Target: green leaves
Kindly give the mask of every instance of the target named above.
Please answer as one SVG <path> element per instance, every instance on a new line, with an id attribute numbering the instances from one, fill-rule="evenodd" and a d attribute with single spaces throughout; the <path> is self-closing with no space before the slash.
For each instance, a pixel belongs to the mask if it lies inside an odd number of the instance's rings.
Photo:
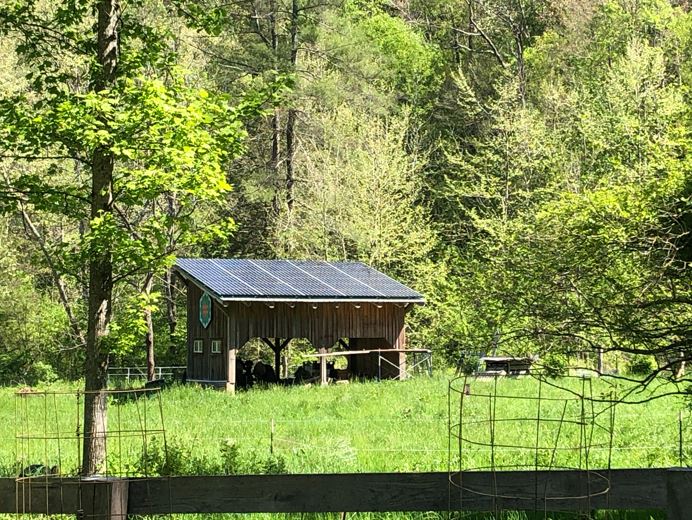
<path id="1" fill-rule="evenodd" d="M 149 294 L 142 293 L 132 296 L 121 302 L 115 319 L 111 322 L 107 345 L 108 351 L 117 356 L 123 357 L 131 354 L 141 345 L 142 339 L 147 331 L 147 326 L 144 317 L 145 310 L 155 311 L 158 307 L 161 297 L 159 293 L 154 292 Z"/>
<path id="2" fill-rule="evenodd" d="M 392 84 L 385 87 L 394 88 L 407 98 L 406 103 L 413 107 L 417 108 L 424 105 L 430 95 L 438 89 L 442 80 L 441 71 L 441 56 L 438 50 L 402 20 L 381 12 L 361 17 L 357 22 L 361 28 L 379 50 L 381 54 L 381 66 L 393 76 L 389 79 Z"/>
<path id="3" fill-rule="evenodd" d="M 127 4 L 117 16 L 117 70 L 104 89 L 94 87 L 101 73 L 96 50 L 98 24 L 93 2 L 72 0 L 49 3 L 26 0 L 0 6 L 0 32 L 10 35 L 16 59 L 26 67 L 27 80 L 21 91 L 0 91 L 0 156 L 12 159 L 11 169 L 4 170 L 1 211 L 16 211 L 19 202 L 41 221 L 58 220 L 61 229 L 40 246 L 46 261 L 55 267 L 54 277 L 65 276 L 78 285 L 86 283 L 85 272 L 90 265 L 93 273 L 103 269 L 103 278 L 98 287 L 109 301 L 112 282 L 114 291 L 115 320 L 104 346 L 119 354 L 136 345 L 142 335 L 142 314 L 159 303 L 155 300 L 129 299 L 140 275 L 157 273 L 171 266 L 172 256 L 180 246 L 195 247 L 206 240 L 224 240 L 233 229 L 232 219 L 215 217 L 223 210 L 231 187 L 227 178 L 228 164 L 244 152 L 245 120 L 258 116 L 267 102 L 277 102 L 292 80 L 284 76 L 260 89 L 247 88 L 248 95 L 236 100 L 218 90 L 201 87 L 209 84 L 199 69 L 193 73 L 182 68 L 179 53 L 182 22 L 171 17 L 166 5 L 136 0 Z M 224 20 L 193 5 L 193 15 L 206 15 L 205 27 Z M 104 187 L 99 193 L 92 193 L 92 184 Z"/>
<path id="4" fill-rule="evenodd" d="M 471 324 L 460 340 L 487 350 L 494 345 L 511 352 L 540 352 L 551 357 L 603 348 L 646 354 L 654 352 L 663 360 L 689 348 L 690 328 L 690 272 L 685 256 L 689 242 L 689 221 L 690 167 L 690 109 L 687 85 L 681 84 L 671 40 L 680 42 L 681 34 L 669 31 L 676 14 L 667 3 L 651 0 L 632 10 L 617 2 L 602 4 L 588 22 L 593 33 L 582 33 L 583 42 L 570 33 L 546 33 L 525 52 L 529 89 L 525 106 L 513 101 L 511 82 L 501 93 L 479 137 L 464 142 L 459 154 L 449 154 L 446 195 L 456 201 L 462 248 L 457 271 L 459 321 Z"/>
<path id="5" fill-rule="evenodd" d="M 178 10 L 179 14 L 186 20 L 189 26 L 214 36 L 219 36 L 222 31 L 227 28 L 230 21 L 228 15 L 228 11 L 222 6 L 215 5 L 214 2 L 201 2 L 197 0 L 175 0 L 171 2 Z"/>

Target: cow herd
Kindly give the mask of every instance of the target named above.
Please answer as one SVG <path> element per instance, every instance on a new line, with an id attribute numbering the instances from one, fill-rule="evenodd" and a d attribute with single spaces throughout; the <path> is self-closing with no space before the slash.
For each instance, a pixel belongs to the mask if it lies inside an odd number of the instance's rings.
<path id="1" fill-rule="evenodd" d="M 270 365 L 261 361 L 254 363 L 250 360 L 236 359 L 236 387 L 241 388 L 250 388 L 256 383 L 261 383 L 268 384 L 278 382 L 278 378 L 274 368 Z"/>
<path id="2" fill-rule="evenodd" d="M 280 379 L 272 366 L 261 361 L 254 363 L 250 360 L 236 359 L 236 388 L 242 389 L 246 389 L 258 384 L 270 384 L 277 383 L 289 385 L 294 384 L 305 384 L 316 383 L 320 381 L 320 362 L 305 362 L 295 370 L 294 376 L 286 379 Z M 336 369 L 333 362 L 327 362 L 327 373 L 328 379 L 335 380 L 346 378 L 347 371 Z"/>

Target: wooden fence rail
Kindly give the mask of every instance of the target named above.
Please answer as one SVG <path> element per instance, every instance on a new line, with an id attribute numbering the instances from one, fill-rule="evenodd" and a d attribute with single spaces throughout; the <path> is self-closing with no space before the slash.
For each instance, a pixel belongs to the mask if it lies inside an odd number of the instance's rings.
<path id="1" fill-rule="evenodd" d="M 592 509 L 665 510 L 670 520 L 692 519 L 692 469 L 620 469 L 596 471 L 523 471 L 467 472 L 450 474 L 446 473 L 399 473 L 212 476 L 85 480 L 38 477 L 31 479 L 0 479 L 0 513 L 77 514 L 83 518 L 112 519 L 118 516 L 184 513 L 319 512 L 456 511 L 538 510 L 583 511 Z"/>

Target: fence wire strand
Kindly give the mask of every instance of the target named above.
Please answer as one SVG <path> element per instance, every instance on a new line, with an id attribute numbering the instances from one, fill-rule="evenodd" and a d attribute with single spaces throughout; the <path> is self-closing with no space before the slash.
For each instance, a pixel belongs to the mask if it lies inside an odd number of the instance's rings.
<path id="1" fill-rule="evenodd" d="M 539 377 L 534 394 L 513 396 L 502 392 L 501 377 L 495 377 L 492 385 L 483 384 L 479 392 L 473 392 L 474 379 L 464 376 L 451 380 L 448 387 L 448 428 L 448 460 L 451 507 L 452 488 L 458 489 L 460 519 L 466 516 L 464 504 L 474 500 L 487 500 L 495 518 L 500 519 L 506 503 L 515 504 L 531 500 L 534 515 L 539 514 L 546 520 L 556 512 L 589 516 L 595 497 L 607 496 L 610 489 L 610 474 L 613 451 L 643 448 L 614 446 L 615 405 L 594 398 L 594 390 L 590 379 L 583 378 L 567 392 L 561 394 L 553 389 L 549 396 L 544 393 L 543 378 Z M 533 472 L 533 496 L 519 496 L 508 491 L 507 482 L 500 483 L 499 475 L 505 471 Z M 547 473 L 556 470 L 574 470 L 578 481 L 573 490 L 551 490 Z M 471 488 L 464 483 L 464 474 L 475 471 L 488 472 L 488 486 Z M 560 512 L 560 503 L 581 503 L 579 512 L 571 506 Z M 451 457 L 454 451 L 457 455 L 456 461 Z M 458 416 L 451 415 L 456 408 Z M 659 450 L 663 446 L 650 446 Z"/>

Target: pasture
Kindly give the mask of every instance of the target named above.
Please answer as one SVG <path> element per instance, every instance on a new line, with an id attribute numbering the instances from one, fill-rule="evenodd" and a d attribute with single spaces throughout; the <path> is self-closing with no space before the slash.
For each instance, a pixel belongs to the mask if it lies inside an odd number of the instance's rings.
<path id="1" fill-rule="evenodd" d="M 538 396 L 538 383 L 532 378 L 485 381 L 470 380 L 470 395 L 464 396 L 464 437 L 473 441 L 464 445 L 460 465 L 457 439 L 449 436 L 450 404 L 452 425 L 459 421 L 459 393 L 448 402 L 448 378 L 440 377 L 331 386 L 326 388 L 304 387 L 256 389 L 233 396 L 192 386 L 177 386 L 163 390 L 160 397 L 133 399 L 113 398 L 109 411 L 109 473 L 128 475 L 181 474 L 389 472 L 440 471 L 489 467 L 489 440 L 494 439 L 493 461 L 496 467 L 548 467 L 603 468 L 669 467 L 687 463 L 686 441 L 691 438 L 690 417 L 680 396 L 650 398 L 674 390 L 664 384 L 654 391 L 630 395 L 631 400 L 646 401 L 637 405 L 618 404 L 612 413 L 609 404 L 575 399 L 575 394 L 584 393 L 584 382 L 569 380 L 558 383 L 567 390 L 542 383 L 540 412 L 536 401 L 509 397 Z M 78 400 L 64 387 L 55 388 L 66 393 L 17 397 L 13 388 L 0 390 L 0 467 L 5 476 L 14 476 L 24 463 L 59 464 L 64 474 L 74 473 L 80 460 L 75 434 L 78 427 Z M 599 399 L 625 392 L 625 387 L 615 389 L 606 382 L 594 380 L 587 392 Z M 612 437 L 601 429 L 587 430 L 568 420 L 587 416 L 601 424 L 612 421 Z M 649 518 L 622 513 L 616 518 Z M 509 398 L 490 399 L 494 392 Z M 16 439 L 31 433 L 32 440 Z M 168 458 L 164 457 L 164 432 Z M 545 421 L 537 426 L 537 414 Z M 487 419 L 493 414 L 493 429 Z"/>

